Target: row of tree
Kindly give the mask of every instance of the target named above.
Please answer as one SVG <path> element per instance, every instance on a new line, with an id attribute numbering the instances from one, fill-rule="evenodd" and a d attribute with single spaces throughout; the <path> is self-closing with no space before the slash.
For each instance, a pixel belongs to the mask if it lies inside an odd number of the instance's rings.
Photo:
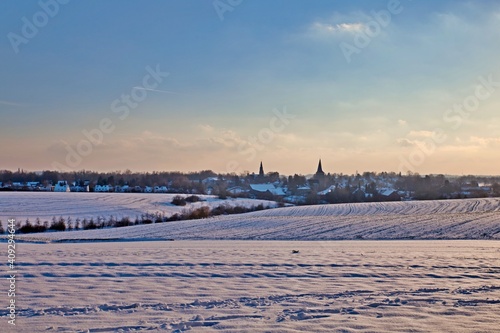
<path id="1" fill-rule="evenodd" d="M 138 216 L 133 220 L 128 217 L 118 218 L 111 216 L 107 219 L 103 217 L 84 219 L 76 218 L 74 221 L 70 216 L 66 219 L 61 216 L 59 219 L 53 217 L 50 224 L 47 220 L 43 222 L 38 218 L 33 223 L 28 219 L 23 222 L 16 221 L 16 231 L 23 233 L 37 233 L 49 231 L 59 231 L 84 230 L 121 227 L 144 224 L 159 223 L 187 220 L 200 219 L 221 215 L 238 214 L 262 210 L 271 208 L 262 204 L 250 207 L 226 205 L 222 204 L 213 208 L 206 206 L 190 209 L 186 209 L 181 212 L 168 216 L 162 213 L 149 213 Z M 0 234 L 7 232 L 3 227 L 2 221 L 0 219 Z"/>
<path id="2" fill-rule="evenodd" d="M 172 191 L 182 193 L 206 193 L 210 186 L 211 193 L 225 197 L 231 195 L 227 190 L 231 186 L 247 185 L 254 182 L 279 182 L 281 186 L 286 187 L 292 195 L 299 194 L 299 188 L 310 183 L 306 176 L 297 174 L 288 176 L 282 176 L 277 172 L 271 172 L 262 177 L 248 173 L 239 175 L 233 174 L 218 174 L 210 170 L 189 173 L 175 172 L 133 172 L 129 170 L 109 172 L 100 172 L 84 170 L 73 172 L 62 172 L 54 171 L 32 172 L 1 170 L 0 175 L 0 181 L 4 184 L 15 182 L 38 182 L 45 185 L 54 184 L 60 180 L 80 182 L 89 181 L 92 187 L 96 185 L 127 185 L 131 187 L 160 186 L 167 185 Z M 404 175 L 387 172 L 365 172 L 353 175 L 335 174 L 327 174 L 318 179 L 311 192 L 324 189 L 332 185 L 341 185 L 338 190 L 327 198 L 328 202 L 351 202 L 360 201 L 359 193 L 355 193 L 355 188 L 363 188 L 364 192 L 373 195 L 368 197 L 377 200 L 378 189 L 388 187 L 409 193 L 413 199 L 431 199 L 452 198 L 464 196 L 461 192 L 464 188 L 475 189 L 482 183 L 491 184 L 491 192 L 480 191 L 469 193 L 468 196 L 500 196 L 500 177 L 473 176 L 449 177 L 442 175 L 429 175 L 423 176 L 411 173 Z M 218 179 L 208 184 L 201 181 L 210 178 Z M 308 201 L 315 202 L 314 193 L 310 193 Z"/>

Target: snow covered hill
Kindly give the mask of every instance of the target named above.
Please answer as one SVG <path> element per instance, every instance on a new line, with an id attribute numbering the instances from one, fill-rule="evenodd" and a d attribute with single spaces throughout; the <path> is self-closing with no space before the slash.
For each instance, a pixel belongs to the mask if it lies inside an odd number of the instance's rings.
<path id="1" fill-rule="evenodd" d="M 46 233 L 35 235 L 19 235 L 19 239 L 45 241 L 60 240 L 133 239 L 137 240 L 154 239 L 184 239 L 283 240 L 325 240 L 348 239 L 500 239 L 500 199 L 496 198 L 480 199 L 374 203 L 342 204 L 278 208 L 238 215 L 222 216 L 202 220 L 184 221 L 110 229 L 51 233 Z"/>
<path id="2" fill-rule="evenodd" d="M 204 201 L 189 203 L 185 206 L 176 206 L 170 203 L 176 195 L 189 196 L 185 194 L 165 194 L 125 193 L 76 193 L 12 192 L 0 192 L 0 218 L 5 224 L 8 218 L 15 218 L 23 223 L 28 217 L 33 224 L 36 218 L 40 218 L 41 222 L 46 220 L 50 222 L 53 217 L 58 217 L 77 219 L 103 217 L 107 219 L 111 216 L 116 218 L 129 217 L 132 221 L 136 217 L 146 213 L 153 214 L 157 213 L 169 216 L 187 209 L 198 208 L 202 206 L 213 208 L 222 204 L 249 207 L 261 204 L 265 206 L 276 207 L 276 202 L 264 200 L 238 199 L 230 199 L 222 200 L 215 196 L 209 195 L 197 195 Z"/>

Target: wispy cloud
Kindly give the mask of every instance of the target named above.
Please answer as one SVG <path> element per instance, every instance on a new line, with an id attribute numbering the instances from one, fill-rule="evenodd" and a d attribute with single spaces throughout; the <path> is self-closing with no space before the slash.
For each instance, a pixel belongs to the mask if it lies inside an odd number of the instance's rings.
<path id="1" fill-rule="evenodd" d="M 309 23 L 309 24 L 306 28 L 306 36 L 310 38 L 318 38 L 322 39 L 326 38 L 339 37 L 351 34 L 356 34 L 363 31 L 367 28 L 366 23 L 372 19 L 369 14 L 368 14 L 363 11 L 357 11 L 346 13 L 334 12 L 327 17 L 319 18 Z"/>
<path id="2" fill-rule="evenodd" d="M 4 100 L 0 100 L 0 104 L 3 105 L 14 106 L 21 107 L 25 106 L 25 104 L 14 102 Z"/>
<path id="3" fill-rule="evenodd" d="M 494 146 L 498 145 L 499 142 L 500 144 L 500 138 L 496 137 L 481 137 L 474 136 L 470 137 L 470 142 L 481 146 L 496 145 Z"/>
<path id="4" fill-rule="evenodd" d="M 149 91 L 164 93 L 179 95 L 188 96 L 185 94 L 173 91 L 166 90 L 150 89 L 138 86 L 134 87 L 133 88 L 133 89 Z"/>
<path id="5" fill-rule="evenodd" d="M 416 138 L 430 138 L 436 135 L 435 134 L 433 131 L 424 130 L 421 130 L 417 131 L 413 130 L 408 134 L 408 136 Z"/>
<path id="6" fill-rule="evenodd" d="M 407 138 L 398 138 L 396 141 L 398 145 L 400 145 L 402 147 L 411 147 L 415 146 L 417 142 L 413 140 L 411 140 Z"/>
<path id="7" fill-rule="evenodd" d="M 362 31 L 365 27 L 364 23 L 347 23 L 331 24 L 318 22 L 314 22 L 311 26 L 311 31 L 324 34 L 330 34 L 346 32 L 349 33 L 354 33 Z"/>

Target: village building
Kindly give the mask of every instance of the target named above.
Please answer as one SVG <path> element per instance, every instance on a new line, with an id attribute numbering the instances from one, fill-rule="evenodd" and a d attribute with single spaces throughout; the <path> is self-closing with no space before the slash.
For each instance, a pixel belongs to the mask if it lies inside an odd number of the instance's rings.
<path id="1" fill-rule="evenodd" d="M 55 186 L 54 188 L 54 192 L 70 192 L 70 187 L 67 182 L 68 181 L 58 181 Z"/>
<path id="2" fill-rule="evenodd" d="M 281 187 L 277 187 L 273 184 L 269 183 L 265 184 L 250 184 L 250 190 L 249 192 L 250 196 L 255 198 L 262 199 L 268 199 L 273 197 L 274 196 L 284 196 L 286 195 L 286 191 Z"/>
<path id="3" fill-rule="evenodd" d="M 322 166 L 322 162 L 320 158 L 318 165 L 317 170 L 314 176 L 316 178 L 320 178 L 325 176 L 325 171 L 324 173 Z"/>
<path id="4" fill-rule="evenodd" d="M 112 186 L 108 185 L 96 185 L 94 188 L 94 192 L 111 192 L 113 188 Z"/>

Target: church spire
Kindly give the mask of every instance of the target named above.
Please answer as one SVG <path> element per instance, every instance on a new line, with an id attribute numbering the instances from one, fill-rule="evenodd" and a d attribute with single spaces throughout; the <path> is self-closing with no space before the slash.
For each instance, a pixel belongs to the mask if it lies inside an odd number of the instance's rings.
<path id="1" fill-rule="evenodd" d="M 259 171 L 259 175 L 260 177 L 264 177 L 265 175 L 262 162 L 261 160 Z"/>
<path id="2" fill-rule="evenodd" d="M 325 174 L 322 168 L 322 163 L 320 158 L 319 160 L 318 167 L 315 175 L 318 176 L 324 176 Z"/>

